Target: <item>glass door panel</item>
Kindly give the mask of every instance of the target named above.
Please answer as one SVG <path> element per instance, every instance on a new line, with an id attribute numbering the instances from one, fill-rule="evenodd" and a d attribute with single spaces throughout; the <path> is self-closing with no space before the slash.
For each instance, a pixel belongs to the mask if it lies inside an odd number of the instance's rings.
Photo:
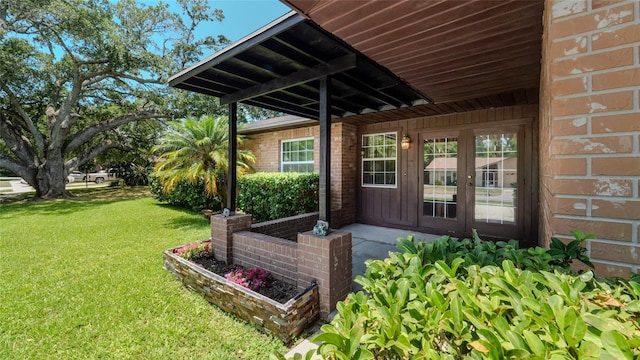
<path id="1" fill-rule="evenodd" d="M 474 222 L 479 223 L 506 224 L 515 224 L 517 211 L 518 157 L 518 131 L 506 132 L 479 134 L 475 134 L 475 162 L 474 167 L 475 171 L 474 182 L 475 193 L 474 200 Z"/>
<path id="2" fill-rule="evenodd" d="M 458 212 L 457 206 L 458 159 L 458 141 L 457 137 L 445 137 L 443 138 L 426 138 L 423 145 L 424 149 L 423 188 L 423 217 L 437 218 L 456 219 Z"/>

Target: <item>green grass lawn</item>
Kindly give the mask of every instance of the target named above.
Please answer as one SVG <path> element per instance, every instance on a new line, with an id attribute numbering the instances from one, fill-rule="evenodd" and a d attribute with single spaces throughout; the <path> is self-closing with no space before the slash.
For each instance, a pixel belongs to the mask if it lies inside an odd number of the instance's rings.
<path id="1" fill-rule="evenodd" d="M 273 350 L 286 351 L 281 341 L 265 335 L 243 322 L 223 312 L 196 294 L 187 290 L 168 272 L 162 268 L 162 251 L 186 242 L 210 237 L 209 223 L 204 217 L 159 204 L 148 196 L 129 197 L 133 194 L 116 188 L 81 192 L 75 199 L 45 202 L 37 201 L 0 202 L 0 359 L 89 359 L 93 358 L 152 359 L 266 359 Z"/>

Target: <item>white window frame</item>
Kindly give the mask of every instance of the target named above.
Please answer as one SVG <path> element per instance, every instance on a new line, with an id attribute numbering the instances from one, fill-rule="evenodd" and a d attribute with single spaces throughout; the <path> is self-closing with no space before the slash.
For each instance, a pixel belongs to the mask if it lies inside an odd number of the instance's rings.
<path id="1" fill-rule="evenodd" d="M 280 172 L 284 172 L 285 165 L 309 164 L 313 165 L 313 169 L 311 172 L 315 171 L 315 137 L 306 137 L 304 138 L 297 138 L 293 139 L 281 140 L 280 151 Z M 284 151 L 285 143 L 290 143 L 303 141 L 307 141 L 309 140 L 313 140 L 313 160 L 309 161 L 308 160 L 304 161 L 290 161 L 284 162 Z"/>
<path id="2" fill-rule="evenodd" d="M 385 132 L 381 133 L 363 134 L 361 140 L 363 154 L 361 157 L 361 187 L 382 188 L 397 188 L 398 184 L 398 155 L 399 143 L 398 132 Z M 394 184 L 373 184 L 365 183 L 364 174 L 365 176 L 365 163 L 370 161 L 394 161 L 395 165 L 394 178 L 395 179 Z M 391 157 L 381 157 L 369 158 L 366 156 L 368 148 L 377 146 L 365 146 L 365 137 L 379 136 L 378 135 L 386 136 L 389 135 L 395 135 L 395 156 Z M 391 173 L 384 171 L 383 174 Z"/>

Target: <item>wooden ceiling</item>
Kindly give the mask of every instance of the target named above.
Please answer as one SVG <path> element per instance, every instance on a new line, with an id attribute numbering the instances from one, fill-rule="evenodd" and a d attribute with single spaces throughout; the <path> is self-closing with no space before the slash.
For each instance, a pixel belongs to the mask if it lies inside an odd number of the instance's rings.
<path id="1" fill-rule="evenodd" d="M 416 115 L 429 115 L 537 102 L 540 76 L 543 1 L 539 0 L 392 0 L 365 0 L 355 1 L 333 0 L 281 0 L 286 4 L 401 78 L 414 88 L 429 97 L 435 103 L 397 111 L 411 111 Z"/>

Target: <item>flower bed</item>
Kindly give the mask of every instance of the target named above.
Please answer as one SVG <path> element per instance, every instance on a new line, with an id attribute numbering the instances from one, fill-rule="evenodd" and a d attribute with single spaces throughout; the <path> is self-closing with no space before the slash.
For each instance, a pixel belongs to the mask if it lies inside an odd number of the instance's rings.
<path id="1" fill-rule="evenodd" d="M 203 268 L 196 264 L 179 256 L 175 252 L 178 248 L 166 250 L 163 254 L 164 268 L 170 271 L 188 287 L 203 295 L 209 301 L 222 309 L 235 315 L 281 338 L 287 344 L 313 323 L 319 314 L 319 297 L 317 285 L 313 284 L 303 292 L 283 304 L 277 302 L 254 291 Z"/>

